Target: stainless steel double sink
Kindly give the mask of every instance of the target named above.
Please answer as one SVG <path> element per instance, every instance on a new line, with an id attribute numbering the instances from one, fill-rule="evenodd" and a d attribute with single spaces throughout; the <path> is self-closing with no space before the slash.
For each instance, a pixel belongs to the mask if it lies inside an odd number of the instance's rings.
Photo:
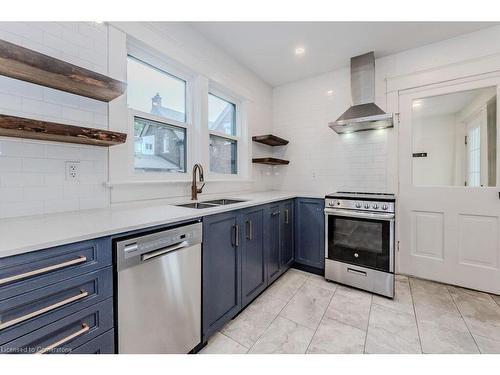
<path id="1" fill-rule="evenodd" d="M 227 199 L 214 199 L 216 200 L 211 200 L 199 202 L 193 202 L 182 204 L 175 205 L 181 207 L 198 209 L 213 208 L 222 205 L 229 205 L 244 202 L 247 200 Z"/>

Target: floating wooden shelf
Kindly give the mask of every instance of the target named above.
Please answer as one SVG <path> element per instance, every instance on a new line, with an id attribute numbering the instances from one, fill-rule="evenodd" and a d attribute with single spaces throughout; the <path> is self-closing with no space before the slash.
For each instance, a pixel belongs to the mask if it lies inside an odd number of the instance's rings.
<path id="1" fill-rule="evenodd" d="M 6 115 L 0 115 L 0 136 L 34 139 L 40 140 L 92 145 L 99 146 L 112 146 L 126 142 L 127 134 L 99 129 L 90 128 L 36 120 Z"/>
<path id="2" fill-rule="evenodd" d="M 17 79 L 49 87 L 82 96 L 87 97 L 101 101 L 108 102 L 123 94 L 126 88 L 126 84 L 122 82 L 103 75 L 66 62 L 5 41 L 0 40 L 0 74 Z"/>
<path id="3" fill-rule="evenodd" d="M 279 159 L 277 158 L 268 157 L 264 158 L 253 158 L 252 161 L 254 163 L 264 164 L 271 165 L 285 165 L 289 164 L 289 161 L 287 160 Z"/>
<path id="4" fill-rule="evenodd" d="M 289 143 L 289 141 L 274 135 L 270 134 L 266 135 L 256 136 L 251 137 L 253 141 L 271 146 L 281 146 L 285 145 Z"/>

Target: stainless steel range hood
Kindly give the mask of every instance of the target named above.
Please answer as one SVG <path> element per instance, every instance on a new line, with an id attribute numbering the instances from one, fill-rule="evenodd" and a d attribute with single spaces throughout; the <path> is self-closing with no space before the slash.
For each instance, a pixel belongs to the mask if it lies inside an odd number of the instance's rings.
<path id="1" fill-rule="evenodd" d="M 393 115 L 385 112 L 374 103 L 375 93 L 375 63 L 374 52 L 370 52 L 365 54 L 351 58 L 351 94 L 354 105 L 346 111 L 334 122 L 329 123 L 329 127 L 339 134 L 393 127 Z"/>

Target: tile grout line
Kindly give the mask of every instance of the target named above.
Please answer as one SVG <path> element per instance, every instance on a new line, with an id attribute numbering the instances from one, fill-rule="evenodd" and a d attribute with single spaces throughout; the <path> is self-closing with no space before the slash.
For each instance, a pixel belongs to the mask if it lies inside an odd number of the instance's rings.
<path id="1" fill-rule="evenodd" d="M 307 276 L 303 282 L 297 289 L 293 294 L 292 296 L 274 318 L 266 327 L 262 333 L 255 341 L 249 349 L 246 354 L 249 354 L 251 349 L 252 349 L 259 340 L 269 329 L 269 328 L 274 322 L 281 313 L 292 300 L 305 283 L 309 278 L 311 276 Z M 285 274 L 290 271 L 288 270 L 280 277 L 285 276 Z"/>
<path id="2" fill-rule="evenodd" d="M 460 316 L 464 322 L 465 326 L 466 326 L 468 331 L 471 336 L 476 347 L 479 353 L 482 354 L 478 344 L 477 343 L 475 338 L 471 331 L 466 319 L 464 317 L 460 309 L 456 303 L 454 298 L 452 294 L 449 289 L 449 285 L 448 284 L 444 284 L 446 285 L 446 289 L 452 300 L 454 305 L 458 311 L 460 315 Z"/>
<path id="3" fill-rule="evenodd" d="M 329 306 L 330 306 L 331 302 L 333 299 L 337 291 L 338 287 L 338 285 L 337 285 L 333 293 L 321 318 L 312 336 L 311 337 L 307 346 L 304 354 L 307 354 L 308 351 L 313 339 L 317 332 L 320 326 L 324 319 Z M 327 289 L 325 288 L 324 288 L 325 290 Z"/>
<path id="4" fill-rule="evenodd" d="M 421 349 L 421 353 L 424 354 L 422 343 L 422 341 L 417 316 L 415 305 L 415 302 L 413 297 L 413 293 L 410 280 L 410 277 L 408 277 L 408 284 L 410 291 L 410 295 L 412 302 L 413 311 L 416 325 L 417 329 L 417 333 L 419 341 L 420 349 Z"/>
<path id="5" fill-rule="evenodd" d="M 247 354 L 250 349 L 251 348 L 249 348 L 245 345 L 244 345 L 233 338 L 227 335 L 221 331 L 219 331 L 217 332 L 229 339 L 242 346 L 247 349 L 246 353 L 244 354 Z"/>
<path id="6" fill-rule="evenodd" d="M 363 349 L 363 354 L 366 354 L 366 345 L 368 334 L 369 326 L 373 302 L 373 293 L 371 296 L 369 313 L 368 316 L 368 320 L 365 335 L 365 337 Z"/>

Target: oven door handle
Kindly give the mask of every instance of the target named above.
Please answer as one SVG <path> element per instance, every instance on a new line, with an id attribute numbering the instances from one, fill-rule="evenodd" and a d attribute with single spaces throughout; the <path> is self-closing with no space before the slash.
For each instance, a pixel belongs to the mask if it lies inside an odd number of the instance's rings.
<path id="1" fill-rule="evenodd" d="M 356 211 L 352 210 L 338 209 L 330 209 L 326 208 L 324 211 L 326 215 L 337 216 L 347 217 L 360 218 L 368 219 L 383 220 L 390 221 L 395 219 L 395 215 L 391 213 L 376 213 Z"/>

